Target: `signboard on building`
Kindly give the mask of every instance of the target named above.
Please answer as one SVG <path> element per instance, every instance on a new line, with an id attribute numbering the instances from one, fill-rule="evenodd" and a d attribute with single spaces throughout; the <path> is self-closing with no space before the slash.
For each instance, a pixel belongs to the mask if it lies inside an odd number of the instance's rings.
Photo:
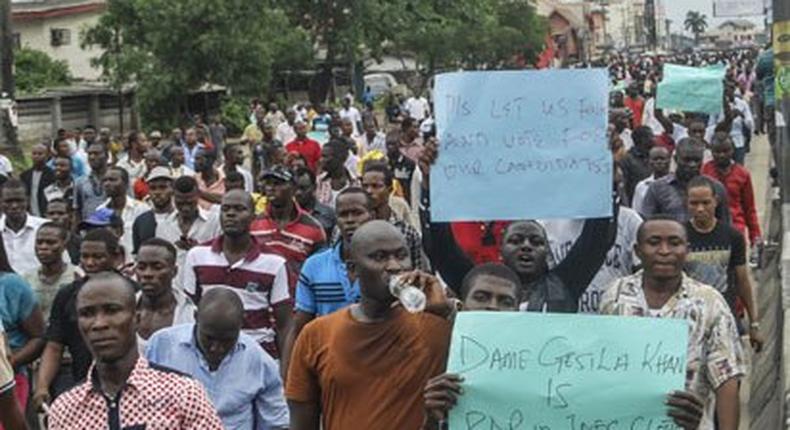
<path id="1" fill-rule="evenodd" d="M 760 16 L 764 15 L 765 11 L 765 7 L 764 0 L 714 0 L 713 5 L 713 17 L 737 17 Z"/>

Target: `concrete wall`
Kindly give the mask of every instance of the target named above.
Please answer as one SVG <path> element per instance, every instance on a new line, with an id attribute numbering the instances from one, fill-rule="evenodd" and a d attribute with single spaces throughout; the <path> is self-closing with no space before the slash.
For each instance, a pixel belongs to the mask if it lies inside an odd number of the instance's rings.
<path id="1" fill-rule="evenodd" d="M 44 20 L 14 21 L 13 26 L 13 32 L 19 34 L 21 46 L 43 51 L 55 60 L 66 60 L 73 77 L 84 80 L 97 80 L 101 70 L 90 67 L 90 59 L 101 54 L 99 49 L 89 49 L 83 50 L 80 46 L 80 33 L 97 22 L 101 14 L 100 12 L 93 12 L 48 18 Z M 52 46 L 51 39 L 51 29 L 68 29 L 70 33 L 70 43 L 60 46 Z"/>
<path id="2" fill-rule="evenodd" d="M 17 100 L 19 115 L 19 125 L 18 130 L 20 142 L 32 142 L 37 141 L 43 137 L 52 137 L 59 128 L 71 129 L 83 127 L 89 123 L 97 128 L 108 127 L 115 132 L 120 131 L 120 123 L 118 101 L 117 96 L 105 94 L 85 94 L 81 95 L 71 95 L 21 98 Z M 124 127 L 127 131 L 131 127 L 133 115 L 131 97 L 127 96 L 124 107 Z"/>

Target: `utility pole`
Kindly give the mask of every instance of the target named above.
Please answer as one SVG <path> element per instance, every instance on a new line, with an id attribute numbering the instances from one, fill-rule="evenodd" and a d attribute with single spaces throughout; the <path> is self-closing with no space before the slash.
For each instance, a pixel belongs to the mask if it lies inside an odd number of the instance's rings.
<path id="1" fill-rule="evenodd" d="M 10 109 L 14 100 L 14 85 L 13 66 L 14 62 L 13 58 L 14 52 L 13 34 L 11 26 L 11 0 L 0 0 L 0 135 L 7 148 L 17 148 L 17 137 L 15 128 L 12 123 L 10 115 Z"/>

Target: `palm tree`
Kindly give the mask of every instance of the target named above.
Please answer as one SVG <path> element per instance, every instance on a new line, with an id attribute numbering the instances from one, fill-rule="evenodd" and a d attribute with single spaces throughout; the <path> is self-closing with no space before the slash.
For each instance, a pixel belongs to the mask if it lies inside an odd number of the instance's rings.
<path id="1" fill-rule="evenodd" d="M 695 44 L 699 44 L 699 34 L 704 33 L 708 25 L 706 21 L 707 18 L 705 14 L 701 14 L 700 12 L 696 11 L 688 11 L 684 23 L 684 28 L 690 31 L 694 34 L 695 38 Z"/>

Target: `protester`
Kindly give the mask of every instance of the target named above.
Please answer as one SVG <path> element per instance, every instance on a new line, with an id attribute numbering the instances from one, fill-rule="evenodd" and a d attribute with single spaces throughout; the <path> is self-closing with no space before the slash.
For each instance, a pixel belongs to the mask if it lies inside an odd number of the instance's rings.
<path id="1" fill-rule="evenodd" d="M 367 163 L 364 168 L 361 180 L 362 186 L 371 196 L 373 200 L 374 206 L 375 219 L 385 220 L 397 225 L 401 223 L 409 226 L 416 231 L 419 227 L 419 221 L 413 217 L 408 203 L 401 197 L 393 195 L 394 174 L 386 163 L 372 161 Z"/>
<path id="2" fill-rule="evenodd" d="M 317 185 L 316 194 L 318 202 L 334 208 L 337 194 L 344 189 L 358 184 L 358 180 L 354 172 L 348 169 L 345 164 L 349 154 L 349 149 L 340 139 L 334 139 L 326 143 L 321 149 L 321 157 L 320 162 L 321 168 L 321 172 L 317 177 Z"/>
<path id="3" fill-rule="evenodd" d="M 165 163 L 161 152 L 157 149 L 152 148 L 147 150 L 144 156 L 145 169 L 142 175 L 136 179 L 133 180 L 132 188 L 135 199 L 142 201 L 147 199 L 149 192 L 149 185 L 147 180 L 154 168 L 163 166 Z"/>
<path id="4" fill-rule="evenodd" d="M 157 236 L 157 225 L 164 220 L 171 214 L 175 212 L 175 207 L 173 201 L 173 179 L 169 169 L 165 167 L 157 166 L 151 170 L 146 178 L 147 186 L 149 190 L 149 203 L 152 209 L 137 216 L 133 223 L 132 230 L 132 253 L 136 254 L 140 246 L 144 241 Z"/>
<path id="5" fill-rule="evenodd" d="M 639 182 L 635 188 L 631 205 L 632 209 L 641 214 L 643 210 L 643 204 L 645 196 L 650 185 L 657 180 L 669 174 L 670 168 L 670 153 L 665 146 L 654 146 L 650 151 L 648 155 L 648 163 L 652 174 Z"/>
<path id="6" fill-rule="evenodd" d="M 281 162 L 284 149 L 283 143 L 274 138 L 274 128 L 269 124 L 265 124 L 262 129 L 262 136 L 252 148 L 252 172 L 253 178 L 258 178 L 262 171 L 271 167 L 275 164 Z M 299 135 L 299 125 L 296 125 L 297 139 Z"/>
<path id="7" fill-rule="evenodd" d="M 183 149 L 184 155 L 184 165 L 196 172 L 198 170 L 195 165 L 195 158 L 198 151 L 204 149 L 205 147 L 202 143 L 198 142 L 197 133 L 193 127 L 186 130 L 184 142 L 178 145 Z"/>
<path id="8" fill-rule="evenodd" d="M 688 221 L 689 216 L 685 200 L 685 190 L 689 181 L 700 174 L 705 146 L 704 142 L 696 138 L 690 137 L 679 140 L 674 156 L 677 167 L 675 172 L 667 175 L 660 179 L 653 182 L 648 188 L 642 207 L 641 215 L 645 218 L 660 214 L 668 214 L 672 216 L 679 222 L 684 223 Z M 716 216 L 722 223 L 729 224 L 731 219 L 726 190 L 717 180 L 714 184 L 717 198 L 721 204 L 717 208 Z"/>
<path id="9" fill-rule="evenodd" d="M 564 260 L 555 267 L 550 268 L 550 251 L 546 231 L 540 223 L 534 220 L 513 222 L 505 230 L 500 252 L 503 263 L 514 270 L 520 277 L 522 285 L 519 298 L 522 310 L 549 312 L 577 312 L 579 299 L 605 260 L 606 254 L 616 238 L 617 223 L 610 218 L 587 219 L 580 235 Z M 439 154 L 435 143 L 430 142 L 422 154 L 420 167 L 424 174 L 422 207 L 423 235 L 428 237 L 426 249 L 430 260 L 449 288 L 458 293 L 464 277 L 474 266 L 472 262 L 459 248 L 452 235 L 449 224 L 430 222 L 429 180 L 431 165 Z M 615 205 L 613 216 L 617 217 L 619 205 Z"/>
<path id="10" fill-rule="evenodd" d="M 2 202 L 3 216 L 0 220 L 0 229 L 6 253 L 11 266 L 16 273 L 25 273 L 38 269 L 38 264 L 36 260 L 34 247 L 37 229 L 47 220 L 27 214 L 28 200 L 23 183 L 16 179 L 10 179 L 0 187 L 0 202 Z"/>
<path id="11" fill-rule="evenodd" d="M 53 157 L 54 163 L 54 168 L 55 180 L 43 190 L 44 195 L 47 202 L 54 199 L 59 198 L 69 200 L 73 200 L 74 188 L 74 180 L 72 179 L 71 168 L 71 163 L 70 159 L 66 157 L 57 156 Z"/>
<path id="12" fill-rule="evenodd" d="M 373 151 L 378 151 L 383 154 L 387 152 L 386 143 L 386 135 L 382 132 L 378 130 L 374 121 L 365 121 L 363 125 L 364 133 L 357 139 L 357 143 L 359 150 L 358 157 L 362 157 L 367 153 Z"/>
<path id="13" fill-rule="evenodd" d="M 299 206 L 320 222 L 324 229 L 327 238 L 331 237 L 336 223 L 336 218 L 334 210 L 330 207 L 319 202 L 316 197 L 316 176 L 312 171 L 306 168 L 298 168 L 293 171 L 295 184 L 296 188 L 294 194 L 295 199 Z"/>
<path id="14" fill-rule="evenodd" d="M 99 143 L 95 143 L 87 147 L 88 157 L 88 162 L 91 168 L 91 172 L 88 176 L 77 179 L 75 183 L 74 200 L 74 208 L 76 212 L 77 222 L 88 218 L 106 199 L 102 182 L 108 166 L 108 148 L 103 144 Z"/>
<path id="15" fill-rule="evenodd" d="M 210 209 L 212 205 L 219 204 L 226 191 L 224 182 L 225 176 L 223 171 L 215 167 L 215 159 L 210 152 L 204 149 L 199 149 L 195 155 L 195 169 L 196 173 L 195 178 L 197 182 L 200 193 L 199 205 L 205 209 Z"/>
<path id="16" fill-rule="evenodd" d="M 264 172 L 261 176 L 267 201 L 267 210 L 251 224 L 251 231 L 257 241 L 285 257 L 294 273 L 298 273 L 303 262 L 312 254 L 326 244 L 327 239 L 322 226 L 318 221 L 302 209 L 295 201 L 295 183 L 293 173 L 283 166 L 276 166 Z"/>
<path id="17" fill-rule="evenodd" d="M 55 430 L 79 428 L 97 429 L 106 427 L 108 422 L 119 428 L 141 428 L 155 422 L 167 429 L 198 430 L 223 429 L 222 425 L 204 390 L 196 381 L 161 367 L 153 366 L 139 356 L 136 341 L 136 326 L 134 288 L 129 282 L 118 274 L 107 273 L 97 275 L 87 282 L 77 295 L 76 303 L 79 330 L 95 361 L 92 367 L 90 379 L 59 397 L 51 407 L 49 428 Z"/>
<path id="18" fill-rule="evenodd" d="M 635 194 L 635 188 L 639 182 L 650 176 L 651 172 L 649 161 L 649 153 L 653 145 L 653 135 L 652 131 L 649 127 L 643 126 L 635 129 L 632 135 L 633 145 L 620 163 L 623 172 L 624 182 L 627 200 L 627 205 L 630 206 Z"/>
<path id="19" fill-rule="evenodd" d="M 175 247 L 168 241 L 158 238 L 152 238 L 143 242 L 137 255 L 135 269 L 136 278 L 140 286 L 140 292 L 137 296 L 137 342 L 139 350 L 143 353 L 148 339 L 159 330 L 167 327 L 194 322 L 195 307 L 189 299 L 180 288 L 174 288 L 173 282 L 177 273 L 176 259 L 177 255 Z"/>
<path id="20" fill-rule="evenodd" d="M 34 407 L 38 409 L 46 402 L 72 387 L 74 383 L 82 381 L 86 378 L 91 362 L 90 354 L 78 330 L 77 323 L 78 317 L 75 303 L 77 295 L 87 279 L 100 272 L 113 270 L 123 257 L 118 245 L 118 239 L 106 228 L 99 228 L 86 233 L 81 246 L 81 261 L 80 266 L 87 278 L 75 279 L 72 283 L 62 286 L 57 292 L 52 305 L 46 332 L 46 343 L 36 380 L 36 386 L 32 399 Z M 60 371 L 63 376 L 57 384 L 53 384 Z M 68 359 L 64 360 L 64 349 L 68 350 Z"/>
<path id="21" fill-rule="evenodd" d="M 25 185 L 27 195 L 30 196 L 30 212 L 33 216 L 40 217 L 44 217 L 46 213 L 47 201 L 44 191 L 47 187 L 55 181 L 55 175 L 53 170 L 47 166 L 48 156 L 48 150 L 45 144 L 36 144 L 31 150 L 32 166 L 20 174 L 20 178 Z"/>
<path id="22" fill-rule="evenodd" d="M 341 102 L 342 106 L 338 112 L 340 119 L 350 119 L 353 127 L 353 135 L 355 136 L 359 135 L 362 128 L 362 117 L 358 109 L 352 105 L 353 97 L 345 96 Z"/>
<path id="23" fill-rule="evenodd" d="M 291 142 L 297 138 L 297 134 L 295 130 L 295 126 L 297 121 L 296 112 L 292 109 L 288 109 L 285 114 L 285 121 L 280 122 L 279 125 L 275 126 L 275 138 L 281 142 Z"/>
<path id="24" fill-rule="evenodd" d="M 48 321 L 53 301 L 59 288 L 64 285 L 72 283 L 81 273 L 76 266 L 69 261 L 64 261 L 63 255 L 66 250 L 67 241 L 69 236 L 69 231 L 63 226 L 50 221 L 41 225 L 36 234 L 35 253 L 40 266 L 37 270 L 22 274 L 23 279 L 29 284 L 35 293 L 44 319 Z"/>
<path id="25" fill-rule="evenodd" d="M 727 191 L 729 209 L 732 216 L 732 225 L 748 238 L 756 255 L 756 247 L 762 244 L 762 236 L 755 203 L 754 192 L 750 173 L 744 166 L 733 161 L 733 156 L 735 148 L 731 138 L 723 133 L 715 133 L 712 143 L 713 161 L 706 163 L 702 168 L 702 173 L 718 181 L 724 185 Z"/>
<path id="26" fill-rule="evenodd" d="M 415 176 L 416 163 L 401 153 L 400 148 L 400 137 L 401 135 L 399 131 L 387 133 L 385 142 L 387 159 L 394 177 L 398 181 L 399 187 L 403 192 L 403 197 L 407 202 L 411 202 L 412 182 Z"/>
<path id="27" fill-rule="evenodd" d="M 618 280 L 607 289 L 601 301 L 601 314 L 612 315 L 683 319 L 689 323 L 686 380 L 685 389 L 701 399 L 704 405 L 704 412 L 699 425 L 681 425 L 688 429 L 713 430 L 714 414 L 720 430 L 734 430 L 738 428 L 739 414 L 739 380 L 744 374 L 743 354 L 732 314 L 722 296 L 711 287 L 698 282 L 683 273 L 683 268 L 688 252 L 688 242 L 685 227 L 672 217 L 645 220 L 637 234 L 636 252 L 643 265 L 643 269 L 635 274 Z"/>
<path id="28" fill-rule="evenodd" d="M 68 233 L 65 245 L 68 256 L 72 264 L 78 265 L 80 261 L 80 250 L 81 238 L 79 234 L 73 230 L 73 220 L 75 217 L 71 208 L 71 203 L 63 199 L 55 199 L 48 203 L 47 209 L 46 218 L 56 224 L 62 227 Z"/>
<path id="29" fill-rule="evenodd" d="M 69 141 L 64 138 L 57 138 L 53 141 L 53 145 L 52 147 L 54 155 L 70 159 L 72 167 L 71 170 L 72 176 L 75 181 L 89 174 L 90 172 L 88 167 L 83 159 L 72 155 L 72 151 L 69 145 Z M 47 162 L 47 166 L 54 170 L 54 160 L 51 159 Z"/>
<path id="30" fill-rule="evenodd" d="M 289 417 L 277 363 L 259 347 L 253 338 L 241 332 L 244 316 L 243 304 L 236 294 L 226 289 L 214 289 L 206 292 L 201 301 L 195 324 L 186 324 L 160 330 L 150 339 L 145 356 L 150 362 L 180 371 L 198 380 L 205 388 L 225 427 L 229 429 L 288 429 Z"/>
<path id="31" fill-rule="evenodd" d="M 223 148 L 224 163 L 220 168 L 224 173 L 226 177 L 233 172 L 239 172 L 243 177 L 243 188 L 246 192 L 251 193 L 254 187 L 254 181 L 251 173 L 243 167 L 245 155 L 241 145 L 234 143 L 230 143 Z"/>
<path id="32" fill-rule="evenodd" d="M 689 211 L 691 217 L 687 225 L 688 243 L 689 250 L 684 269 L 689 276 L 698 281 L 715 288 L 723 295 L 737 321 L 736 306 L 736 296 L 744 303 L 751 323 L 749 333 L 750 339 L 756 350 L 760 350 L 763 340 L 759 333 L 759 322 L 746 262 L 746 248 L 743 235 L 731 226 L 718 222 L 714 216 L 715 208 L 718 204 L 713 191 L 712 181 L 708 177 L 700 176 L 689 182 L 687 191 Z"/>
<path id="33" fill-rule="evenodd" d="M 295 124 L 295 138 L 286 142 L 288 142 L 285 146 L 285 151 L 292 153 L 297 153 L 303 155 L 308 164 L 308 167 L 314 172 L 316 172 L 318 168 L 318 163 L 322 156 L 322 152 L 320 144 L 307 136 L 307 124 L 302 121 L 297 121 Z"/>
<path id="34" fill-rule="evenodd" d="M 418 429 L 424 420 L 420 393 L 428 379 L 440 373 L 445 366 L 451 325 L 448 320 L 455 308 L 446 298 L 437 278 L 420 272 L 410 272 L 406 281 L 421 286 L 428 296 L 427 312 L 411 314 L 399 306 L 393 306 L 397 299 L 390 293 L 389 284 L 392 277 L 404 274 L 410 270 L 409 253 L 404 237 L 395 227 L 384 221 L 371 221 L 358 228 L 353 235 L 351 247 L 352 259 L 349 269 L 359 281 L 360 303 L 309 323 L 300 333 L 292 353 L 285 392 L 290 409 L 292 430 L 315 430 L 326 428 Z"/>
<path id="35" fill-rule="evenodd" d="M 145 133 L 137 131 L 131 131 L 128 136 L 127 141 L 127 152 L 115 165 L 127 172 L 129 179 L 129 186 L 139 178 L 145 176 L 146 168 L 145 155 L 150 146 Z"/>
<path id="36" fill-rule="evenodd" d="M 172 177 L 176 179 L 182 176 L 194 176 L 196 171 L 185 165 L 185 154 L 183 146 L 173 146 L 170 151 L 170 169 Z"/>
<path id="37" fill-rule="evenodd" d="M 123 221 L 123 230 L 120 241 L 127 256 L 130 260 L 134 250 L 133 243 L 133 226 L 136 218 L 149 210 L 147 205 L 129 196 L 127 193 L 129 186 L 129 177 L 126 170 L 117 166 L 112 166 L 107 170 L 102 181 L 102 185 L 108 199 L 96 209 L 107 208 L 113 210 L 115 214 Z"/>
<path id="38" fill-rule="evenodd" d="M 265 251 L 250 232 L 250 226 L 254 217 L 251 197 L 242 191 L 234 190 L 222 196 L 221 217 L 222 235 L 207 244 L 193 247 L 187 254 L 183 270 L 183 290 L 199 305 L 203 293 L 213 288 L 227 288 L 239 294 L 245 309 L 243 330 L 250 335 L 268 352 L 275 358 L 279 358 L 290 323 L 292 307 L 290 301 L 288 273 L 285 258 Z"/>
<path id="39" fill-rule="evenodd" d="M 747 139 L 751 139 L 751 134 L 754 129 L 754 122 L 752 113 L 748 103 L 740 97 L 736 97 L 736 92 L 735 85 L 731 83 L 725 84 L 724 99 L 724 110 L 722 114 L 714 115 L 710 117 L 708 126 L 716 126 L 725 123 L 724 129 L 727 130 L 734 146 L 733 160 L 737 163 L 743 165 L 747 149 L 746 143 Z"/>

